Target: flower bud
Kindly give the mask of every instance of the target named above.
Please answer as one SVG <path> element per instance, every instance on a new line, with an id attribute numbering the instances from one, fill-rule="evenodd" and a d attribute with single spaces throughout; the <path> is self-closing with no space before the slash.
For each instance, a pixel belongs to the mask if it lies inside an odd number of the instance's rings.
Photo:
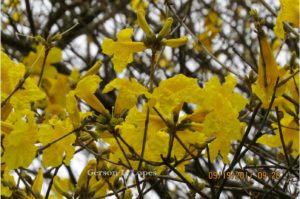
<path id="1" fill-rule="evenodd" d="M 41 191 L 44 179 L 42 169 L 39 169 L 38 173 L 33 183 L 32 187 L 32 191 L 35 193 L 39 194 Z"/>
<path id="2" fill-rule="evenodd" d="M 171 29 L 172 23 L 173 23 L 173 19 L 170 17 L 169 17 L 162 28 L 158 35 L 158 38 L 156 38 L 160 41 L 161 40 L 168 35 Z"/>
<path id="3" fill-rule="evenodd" d="M 186 44 L 188 40 L 189 39 L 185 36 L 183 37 L 182 37 L 175 39 L 162 40 L 162 44 L 166 46 L 169 46 L 173 48 L 179 47 Z"/>
<path id="4" fill-rule="evenodd" d="M 71 194 L 68 194 L 68 190 L 67 190 L 61 185 L 59 181 L 61 181 L 58 179 L 61 179 L 57 176 L 55 176 L 53 181 L 53 185 L 56 191 L 67 198 L 68 199 L 73 198 L 69 195 Z"/>
<path id="5" fill-rule="evenodd" d="M 99 70 L 102 64 L 103 63 L 99 60 L 97 61 L 96 62 L 82 77 L 82 78 L 87 77 L 87 76 L 96 74 Z"/>
<path id="6" fill-rule="evenodd" d="M 138 24 L 142 29 L 145 32 L 146 36 L 150 38 L 154 36 L 154 34 L 145 18 L 145 14 L 143 10 L 140 9 L 137 13 Z"/>
<path id="7" fill-rule="evenodd" d="M 90 160 L 85 167 L 81 173 L 79 177 L 77 185 L 77 189 L 80 190 L 83 188 L 87 187 L 88 179 L 89 175 L 88 177 L 88 170 L 93 169 L 91 170 L 95 170 L 97 164 L 96 160 Z"/>

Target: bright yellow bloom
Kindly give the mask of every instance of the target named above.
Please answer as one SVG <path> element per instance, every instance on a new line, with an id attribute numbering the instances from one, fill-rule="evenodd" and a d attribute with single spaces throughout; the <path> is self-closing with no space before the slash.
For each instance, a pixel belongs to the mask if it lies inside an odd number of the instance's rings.
<path id="1" fill-rule="evenodd" d="M 103 94 L 111 91 L 115 88 L 119 89 L 118 90 L 118 93 L 114 109 L 114 115 L 116 116 L 122 113 L 123 111 L 128 110 L 134 106 L 135 106 L 137 101 L 137 97 L 144 94 L 145 96 L 149 96 L 148 89 L 140 84 L 134 79 L 130 80 L 126 79 L 121 79 L 117 78 L 119 79 L 115 79 L 108 84 L 107 84 L 103 90 Z"/>
<path id="2" fill-rule="evenodd" d="M 85 77 L 78 82 L 75 90 L 74 91 L 76 96 L 85 101 L 86 103 L 99 112 L 102 113 L 106 112 L 106 110 L 104 106 L 100 101 L 94 94 L 99 86 L 100 82 L 102 81 L 99 76 L 95 75 L 90 75 Z"/>
<path id="3" fill-rule="evenodd" d="M 228 163 L 228 159 L 227 156 L 230 150 L 231 146 L 231 142 L 234 140 L 240 139 L 242 135 L 240 132 L 243 126 L 238 119 L 239 113 L 244 107 L 247 103 L 247 100 L 241 95 L 233 92 L 236 82 L 235 78 L 230 75 L 225 78 L 225 82 L 222 86 L 216 76 L 212 78 L 205 84 L 205 88 L 203 90 L 203 95 L 201 100 L 203 100 L 201 104 L 203 109 L 207 111 L 206 113 L 202 110 L 199 112 L 205 114 L 199 114 L 202 121 L 204 115 L 203 128 L 203 133 L 210 136 L 217 138 L 209 144 L 210 151 L 210 155 L 213 160 L 215 159 L 219 151 L 222 156 L 225 163 Z"/>
<path id="4" fill-rule="evenodd" d="M 147 134 L 147 140 L 145 148 L 144 158 L 148 160 L 155 161 L 161 161 L 160 154 L 167 155 L 167 148 L 166 143 L 168 143 L 168 136 L 166 132 L 160 131 L 166 126 L 157 114 L 153 113 L 155 114 L 150 114 L 149 119 L 149 126 Z M 130 108 L 130 110 L 126 118 L 126 120 L 119 128 L 121 135 L 126 141 L 136 152 L 139 156 L 141 153 L 144 133 L 145 125 L 146 114 L 146 110 L 140 112 L 136 107 Z M 105 139 L 111 146 L 112 149 L 115 149 L 111 157 L 113 161 L 118 161 L 120 158 L 125 164 L 126 160 L 123 155 L 114 138 L 108 138 L 110 139 Z M 135 169 L 137 169 L 138 161 L 132 161 L 131 163 Z M 121 144 L 128 154 L 130 154 L 130 152 L 126 146 L 127 145 Z"/>
<path id="5" fill-rule="evenodd" d="M 5 53 L 1 51 L 1 101 L 4 101 L 15 89 L 19 82 L 23 80 L 25 72 L 25 66 L 22 64 L 17 64 L 8 57 Z M 12 96 L 9 101 L 12 106 L 17 109 L 30 109 L 30 103 L 41 99 L 45 98 L 45 94 L 40 90 L 32 79 L 28 77 L 23 84 L 22 89 L 18 89 Z"/>
<path id="6" fill-rule="evenodd" d="M 39 76 L 40 75 L 42 70 L 43 62 L 45 55 L 45 47 L 41 44 L 39 44 L 36 48 L 36 52 L 30 52 L 28 56 L 24 58 L 23 62 L 26 66 L 26 67 L 31 69 L 32 70 L 32 74 Z M 60 62 L 62 58 L 62 50 L 56 47 L 54 47 L 50 49 L 50 50 L 47 57 L 44 70 L 44 77 L 48 77 L 53 78 L 57 75 L 57 71 L 54 65 L 53 64 Z"/>
<path id="7" fill-rule="evenodd" d="M 70 89 L 70 84 L 68 78 L 68 76 L 60 74 L 58 74 L 56 78 L 45 78 L 44 80 L 43 87 L 47 95 L 47 105 L 45 110 L 47 118 L 51 118 L 53 115 L 57 115 L 64 119 L 65 116 L 65 112 L 64 108 L 67 104 L 66 103 L 66 93 L 68 93 Z"/>
<path id="8" fill-rule="evenodd" d="M 37 126 L 35 123 L 34 112 L 26 111 L 22 113 L 15 113 L 16 120 L 12 123 L 14 127 L 13 129 L 3 140 L 4 150 L 5 148 L 4 154 L 2 160 L 6 164 L 9 169 L 15 169 L 21 167 L 27 168 L 31 163 L 35 157 L 36 153 L 36 148 L 35 143 L 37 139 Z M 23 116 L 26 116 L 26 120 L 23 120 Z"/>
<path id="9" fill-rule="evenodd" d="M 103 113 L 107 112 L 104 106 L 98 98 L 94 94 L 99 86 L 100 82 L 102 81 L 99 76 L 95 75 L 88 75 L 83 77 L 77 82 L 76 87 L 75 89 L 70 91 L 67 95 L 65 101 L 66 99 L 66 109 L 68 113 L 74 127 L 74 128 L 78 128 L 80 125 L 81 119 L 82 119 L 89 115 L 91 113 L 79 115 L 81 114 L 80 113 L 76 97 L 77 97 L 83 100 L 90 106 L 97 111 L 101 113 Z M 76 80 L 71 80 L 74 81 Z M 83 118 L 80 117 L 82 116 Z"/>
<path id="10" fill-rule="evenodd" d="M 68 113 L 74 127 L 74 128 L 78 128 L 80 125 L 80 115 L 77 102 L 74 91 L 70 91 L 66 97 L 66 109 Z"/>
<path id="11" fill-rule="evenodd" d="M 226 103 L 232 107 L 234 111 L 238 112 L 243 109 L 247 102 L 247 101 L 241 94 L 235 93 L 233 91 L 236 85 L 236 79 L 231 75 L 227 75 L 229 76 L 225 77 L 225 81 L 223 85 L 221 85 L 219 79 L 215 76 L 210 79 L 205 85 L 205 88 L 203 89 L 202 98 L 199 100 L 203 100 L 203 102 L 198 102 L 202 104 L 203 109 L 210 111 L 215 110 L 217 111 L 220 106 L 220 101 L 226 101 Z"/>
<path id="12" fill-rule="evenodd" d="M 108 163 L 102 160 L 97 161 L 93 159 L 87 163 L 85 167 L 82 171 L 79 177 L 77 185 L 76 190 L 77 193 L 82 196 L 82 195 L 86 196 L 87 195 L 92 195 L 96 198 L 105 195 L 109 189 L 110 189 L 106 180 L 108 180 L 111 184 L 115 182 L 116 179 L 119 174 L 110 176 L 110 177 L 105 179 L 104 181 L 105 176 L 98 176 L 94 175 L 92 176 L 88 173 L 98 171 L 112 171 L 112 170 L 116 171 L 114 167 Z"/>
<path id="13" fill-rule="evenodd" d="M 40 194 L 41 192 L 42 187 L 44 179 L 43 174 L 43 173 L 42 169 L 39 169 L 35 179 L 32 186 L 32 191 L 37 194 Z"/>
<path id="14" fill-rule="evenodd" d="M 65 178 L 66 179 L 62 179 L 58 176 L 55 176 L 53 181 L 53 185 L 52 190 L 55 196 L 55 198 L 60 199 L 66 198 L 62 196 L 64 196 L 75 191 L 75 189 L 73 185 L 70 180 L 71 179 Z"/>
<path id="15" fill-rule="evenodd" d="M 18 64 L 14 63 L 14 61 L 9 58 L 9 56 L 2 51 L 1 52 L 1 97 L 1 101 L 2 101 L 14 90 L 18 83 L 23 77 L 25 73 L 25 68 L 23 64 Z"/>
<path id="16" fill-rule="evenodd" d="M 291 154 L 295 157 L 300 154 L 299 153 L 299 123 L 294 120 L 296 119 L 285 112 L 284 113 L 284 117 L 280 122 L 283 136 L 286 147 L 288 149 L 288 145 L 292 144 L 292 148 Z M 280 133 L 278 129 L 279 128 L 277 123 L 275 121 L 272 126 L 278 130 L 275 130 L 275 135 L 264 135 L 257 141 L 260 143 L 265 144 L 271 147 L 278 147 L 282 150 L 280 151 L 283 152 L 282 141 L 281 143 Z"/>
<path id="17" fill-rule="evenodd" d="M 175 114 L 179 115 L 179 112 L 184 102 L 196 103 L 200 90 L 196 79 L 187 77 L 183 75 L 178 75 L 160 82 L 159 87 L 155 88 L 152 95 L 146 92 L 147 90 L 136 82 L 124 81 L 118 80 L 109 86 L 109 91 L 114 87 L 118 87 L 120 90 L 127 89 L 129 93 L 128 95 L 135 96 L 145 94 L 149 99 L 151 105 L 145 104 L 142 111 L 139 111 L 135 105 L 136 99 L 132 98 L 131 108 L 124 122 L 117 127 L 125 141 L 134 148 L 137 153 L 140 154 L 143 140 L 145 125 L 147 105 L 150 109 L 149 120 L 149 127 L 147 133 L 147 137 L 144 158 L 148 160 L 160 162 L 161 160 L 160 154 L 166 156 L 168 151 L 168 143 L 170 138 L 168 132 L 168 128 L 165 123 L 160 117 L 152 108 L 154 106 L 166 120 L 173 120 L 172 116 Z M 188 129 L 181 130 L 176 133 L 178 136 L 191 151 L 196 143 L 201 144 L 205 141 L 205 135 L 199 132 L 202 130 L 202 125 L 191 123 Z M 104 140 L 111 144 L 111 149 L 113 153 L 112 159 L 116 161 L 120 158 L 125 164 L 127 159 L 124 159 L 123 155 L 114 139 L 111 138 L 107 139 Z M 177 140 L 174 140 L 174 146 L 171 155 L 181 159 L 186 152 L 186 151 Z M 136 161 L 131 164 L 137 166 L 138 161 Z M 124 101 L 123 106 L 127 105 Z M 125 145 L 123 148 L 128 149 Z M 155 168 L 159 170 L 162 168 Z"/>
<path id="18" fill-rule="evenodd" d="M 159 110 L 161 114 L 166 115 L 167 118 L 171 118 L 171 116 L 174 112 L 178 113 L 182 106 L 184 102 L 191 103 L 196 103 L 200 91 L 200 87 L 198 86 L 197 79 L 187 77 L 181 74 L 180 74 L 173 77 L 163 81 L 161 81 L 158 87 L 154 89 L 153 93 L 153 97 L 156 99 L 156 103 L 155 107 Z"/>
<path id="19" fill-rule="evenodd" d="M 49 147 L 43 150 L 43 164 L 45 167 L 54 166 L 54 167 L 59 165 L 63 162 L 68 165 L 69 165 L 71 158 L 72 158 L 75 151 L 75 147 L 71 145 L 75 142 L 76 136 L 73 134 L 71 134 L 61 140 L 57 142 L 56 142 Z M 68 133 L 70 133 L 73 129 L 73 127 L 69 119 L 62 121 L 57 118 L 52 118 L 54 119 L 49 120 L 49 124 L 43 124 L 40 126 L 38 134 L 39 140 L 43 145 L 46 145 L 54 141 Z"/>
<path id="20" fill-rule="evenodd" d="M 202 128 L 194 129 L 192 124 L 190 128 L 193 130 L 187 129 L 186 129 L 182 131 L 177 131 L 176 134 L 181 141 L 181 142 L 185 144 L 185 145 L 189 150 L 191 152 L 195 155 L 197 154 L 197 148 L 195 147 L 197 144 L 201 144 L 205 143 L 206 138 L 207 138 L 205 134 L 202 132 Z M 187 153 L 186 151 L 177 139 L 175 139 L 174 142 L 172 154 L 178 158 L 182 158 Z"/>
<path id="21" fill-rule="evenodd" d="M 85 167 L 82 171 L 79 177 L 77 184 L 77 189 L 79 190 L 83 188 L 87 188 L 89 183 L 88 180 L 89 182 L 89 176 L 88 174 L 89 170 L 95 170 L 97 166 L 97 161 L 93 159 L 91 160 L 87 163 Z"/>
<path id="22" fill-rule="evenodd" d="M 279 76 L 279 72 L 276 61 L 271 48 L 267 39 L 266 35 L 262 32 L 263 33 L 259 33 L 259 38 L 261 51 L 260 54 L 258 66 L 258 78 L 256 84 L 257 85 L 252 86 L 253 91 L 260 99 L 263 103 L 263 107 L 268 107 L 270 101 L 273 94 L 276 81 Z"/>
<path id="23" fill-rule="evenodd" d="M 30 103 L 33 102 L 40 100 L 45 98 L 45 93 L 42 92 L 38 87 L 33 79 L 29 78 L 28 77 L 23 85 L 23 88 L 25 89 L 20 89 L 11 97 L 10 102 L 14 108 L 21 110 L 22 109 L 30 109 Z"/>
<path id="24" fill-rule="evenodd" d="M 280 0 L 281 8 L 276 20 L 276 26 L 274 27 L 274 31 L 277 37 L 281 39 L 285 38 L 284 37 L 284 33 L 283 22 L 287 22 L 292 24 L 293 28 L 294 27 L 300 28 L 299 19 L 300 16 L 299 11 L 300 13 L 299 8 L 300 0 Z"/>
<path id="25" fill-rule="evenodd" d="M 104 40 L 102 45 L 103 53 L 107 55 L 113 55 L 112 61 L 114 65 L 114 69 L 118 72 L 122 72 L 122 71 L 127 65 L 127 64 L 132 62 L 133 60 L 133 54 L 137 52 L 144 51 L 146 48 L 143 42 L 134 42 L 130 39 L 133 33 L 133 29 L 129 28 L 127 28 L 122 30 L 117 34 L 117 41 L 113 41 L 112 39 L 106 38 Z"/>

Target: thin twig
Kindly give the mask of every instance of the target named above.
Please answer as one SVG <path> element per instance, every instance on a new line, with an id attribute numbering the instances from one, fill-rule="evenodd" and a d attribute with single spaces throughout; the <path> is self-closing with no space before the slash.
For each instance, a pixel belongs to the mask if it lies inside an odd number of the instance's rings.
<path id="1" fill-rule="evenodd" d="M 49 199 L 48 198 L 50 194 L 51 188 L 53 184 L 54 180 L 54 177 L 57 175 L 59 168 L 62 166 L 60 165 L 56 167 L 53 175 L 51 178 L 51 182 L 50 180 L 47 191 L 45 197 L 45 199 Z"/>
<path id="2" fill-rule="evenodd" d="M 285 156 L 288 166 L 290 165 L 289 160 L 289 159 L 285 143 L 282 130 L 280 120 L 279 111 L 277 105 L 275 108 L 277 118 L 277 122 L 280 136 L 281 143 L 284 151 Z"/>

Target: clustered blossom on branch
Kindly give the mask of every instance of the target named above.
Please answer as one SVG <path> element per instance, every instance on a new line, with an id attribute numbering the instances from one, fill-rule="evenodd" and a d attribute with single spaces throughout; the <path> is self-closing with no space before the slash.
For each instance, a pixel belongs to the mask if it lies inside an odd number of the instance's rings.
<path id="1" fill-rule="evenodd" d="M 250 11 L 258 42 L 258 57 L 257 70 L 253 67 L 247 76 L 241 78 L 236 68 L 231 69 L 221 62 L 214 49 L 214 42 L 221 37 L 224 21 L 215 9 L 208 10 L 204 22 L 205 29 L 196 34 L 174 11 L 174 5 L 166 1 L 163 21 L 158 28 L 151 28 L 152 20 L 146 20 L 146 10 L 150 3 L 156 5 L 157 1 L 131 1 L 131 5 L 137 20 L 132 27 L 121 28 L 116 34 L 116 39 L 106 37 L 97 43 L 101 48 L 102 60 L 95 59 L 86 71 L 73 67 L 68 75 L 59 71 L 60 64 L 64 58 L 63 49 L 58 48 L 59 42 L 77 30 L 81 24 L 73 26 L 63 33 L 49 34 L 46 39 L 34 33 L 30 40 L 33 44 L 29 53 L 21 59 L 14 59 L 3 46 L 1 52 L 1 188 L 1 196 L 7 198 L 99 198 L 113 195 L 117 198 L 134 198 L 137 193 L 141 199 L 147 192 L 147 182 L 151 189 L 160 192 L 156 184 L 163 186 L 165 180 L 185 184 L 189 190 L 186 196 L 199 195 L 204 198 L 219 198 L 224 187 L 229 188 L 235 184 L 228 178 L 211 179 L 209 174 L 222 165 L 224 174 L 240 170 L 255 175 L 255 170 L 246 170 L 252 167 L 267 166 L 272 163 L 268 157 L 263 161 L 258 161 L 259 150 L 266 149 L 275 154 L 281 169 L 298 178 L 295 167 L 299 157 L 299 64 L 295 52 L 291 52 L 290 58 L 283 66 L 276 62 L 278 50 L 271 45 L 269 34 L 265 29 L 266 23 L 254 9 Z M 277 39 L 286 39 L 294 36 L 293 31 L 299 27 L 299 9 L 294 1 L 280 0 L 281 6 L 274 29 Z M 192 51 L 196 52 L 197 59 L 209 60 L 221 64 L 220 73 L 208 73 L 208 80 L 204 82 L 187 73 L 182 68 L 178 71 L 176 65 L 187 65 L 181 53 Z M 6 13 L 11 13 L 10 20 L 19 22 L 18 6 L 20 1 L 5 1 L 2 9 Z M 71 165 L 78 153 L 86 152 L 87 159 L 77 177 L 73 176 Z M 260 182 L 264 187 L 260 194 L 269 191 L 271 195 L 287 196 L 281 188 L 275 189 L 282 179 L 273 179 L 273 188 L 268 183 Z M 140 54 L 150 57 L 148 64 L 138 64 L 133 72 L 129 68 L 140 61 Z M 107 79 L 100 71 L 107 71 L 112 64 L 114 79 Z M 163 59 L 169 67 L 175 57 L 179 63 L 171 68 L 158 67 Z M 60 167 L 66 167 L 70 176 L 66 179 L 58 175 Z M 163 50 L 172 47 L 172 56 L 169 61 Z M 140 28 L 144 32 L 141 41 L 136 41 L 135 37 Z M 136 175 L 139 171 L 155 173 L 152 177 Z M 172 190 L 168 189 L 167 194 L 160 197 L 172 198 Z M 138 77 L 130 74 L 144 69 Z M 35 172 L 31 169 L 37 162 L 39 167 Z M 108 96 L 116 96 L 110 99 L 111 105 L 107 106 Z M 131 180 L 124 170 L 133 174 Z M 29 22 L 31 29 L 35 30 L 33 22 Z M 97 176 L 89 173 L 110 174 Z M 165 76 L 160 75 L 161 70 L 166 71 Z M 250 93 L 241 92 L 241 87 Z M 26 16 L 31 20 L 32 12 Z M 240 179 L 244 184 L 248 180 Z M 231 185 L 226 187 L 229 180 Z M 30 8 L 26 5 L 28 13 Z M 46 187 L 46 192 L 41 188 Z"/>

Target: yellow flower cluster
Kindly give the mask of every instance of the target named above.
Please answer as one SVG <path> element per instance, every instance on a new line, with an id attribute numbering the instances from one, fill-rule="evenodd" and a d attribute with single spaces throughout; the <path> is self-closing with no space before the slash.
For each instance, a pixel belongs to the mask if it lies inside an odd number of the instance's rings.
<path id="1" fill-rule="evenodd" d="M 111 184 L 118 182 L 121 168 L 138 170 L 143 167 L 160 173 L 165 171 L 166 162 L 171 164 L 187 178 L 191 180 L 185 171 L 185 166 L 190 160 L 198 155 L 207 156 L 205 148 L 208 147 L 211 162 L 220 157 L 226 165 L 230 162 L 229 156 L 232 142 L 240 140 L 244 137 L 245 124 L 240 121 L 239 115 L 249 102 L 241 93 L 235 92 L 237 81 L 233 76 L 227 75 L 222 81 L 216 76 L 212 76 L 200 88 L 198 79 L 179 74 L 160 81 L 157 87 L 136 79 L 116 78 L 105 85 L 102 91 L 98 88 L 102 80 L 98 74 L 102 64 L 99 60 L 87 71 L 82 74 L 74 68 L 69 76 L 58 73 L 55 65 L 62 60 L 62 52 L 59 48 L 46 46 L 45 42 L 37 45 L 35 52 L 31 52 L 24 58 L 22 63 L 17 63 L 1 50 L 1 98 L 2 178 L 1 183 L 3 195 L 10 198 L 18 185 L 10 174 L 10 171 L 29 167 L 37 157 L 41 162 L 41 168 L 68 166 L 76 153 L 76 146 L 85 149 L 97 157 L 88 161 L 80 175 L 76 185 L 71 184 L 69 179 L 62 179 L 57 176 L 53 179 L 52 197 L 57 198 L 78 196 L 83 198 L 87 196 L 95 198 L 100 197 L 112 190 Z M 278 115 L 272 125 L 275 135 L 264 135 L 257 141 L 270 146 L 283 148 L 280 136 L 282 132 L 287 145 L 288 152 L 294 156 L 299 155 L 298 120 L 299 76 L 295 76 L 292 66 L 283 68 L 278 66 L 266 34 L 259 28 L 258 35 L 260 50 L 257 80 L 251 87 L 253 94 L 253 99 L 262 101 L 262 108 L 268 108 L 274 97 L 276 98 L 271 109 L 276 106 L 283 115 L 281 120 Z M 122 72 L 134 59 L 133 54 L 150 49 L 156 62 L 156 53 L 166 46 L 175 48 L 185 45 L 188 40 L 186 36 L 169 39 L 173 21 L 172 17 L 167 19 L 156 35 L 146 20 L 144 10 L 137 11 L 137 23 L 146 35 L 142 41 L 132 41 L 133 28 L 125 28 L 117 33 L 116 40 L 105 38 L 102 44 L 103 53 L 112 57 L 115 72 Z M 220 31 L 222 23 L 216 12 L 210 11 L 205 20 L 205 31 L 197 38 L 212 52 L 211 42 Z M 299 27 L 298 11 L 289 8 L 292 2 L 281 0 L 281 9 L 276 22 L 275 32 L 280 39 L 284 36 L 283 22 L 289 22 L 295 27 Z M 43 198 L 40 194 L 44 180 L 43 170 L 39 169 L 35 178 L 30 186 L 32 193 L 20 188 L 20 198 Z M 99 93 L 104 94 L 115 91 L 117 97 L 111 110 L 96 97 Z M 106 177 L 90 176 L 92 171 L 118 174 Z M 131 1 L 133 9 L 147 6 L 144 1 Z M 131 190 L 126 190 L 124 194 L 128 198 L 132 197 Z M 153 72 L 149 81 L 153 83 Z M 82 108 L 84 104 L 90 108 Z M 185 112 L 187 106 L 190 111 Z"/>
<path id="2" fill-rule="evenodd" d="M 133 61 L 133 54 L 139 52 L 143 51 L 147 48 L 155 49 L 159 48 L 163 45 L 168 46 L 175 48 L 183 45 L 187 43 L 187 37 L 183 37 L 176 39 L 164 39 L 169 33 L 173 20 L 172 18 L 169 18 L 159 33 L 157 38 L 151 29 L 145 18 L 143 10 L 139 10 L 137 14 L 138 19 L 138 23 L 146 35 L 145 41 L 141 42 L 133 42 L 131 39 L 133 32 L 133 28 L 126 28 L 120 31 L 117 35 L 117 42 L 109 38 L 105 38 L 103 41 L 102 48 L 104 54 L 109 55 L 113 55 L 112 61 L 114 65 L 114 69 L 118 72 L 122 72 L 127 65 Z"/>

